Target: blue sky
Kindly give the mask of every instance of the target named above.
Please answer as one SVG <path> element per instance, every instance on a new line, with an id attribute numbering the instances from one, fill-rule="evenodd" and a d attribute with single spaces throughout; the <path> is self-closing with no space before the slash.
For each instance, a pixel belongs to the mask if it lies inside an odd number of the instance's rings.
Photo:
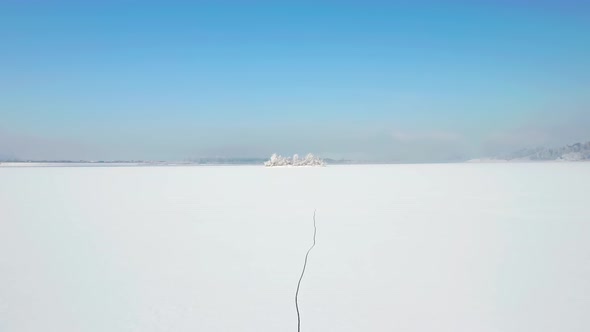
<path id="1" fill-rule="evenodd" d="M 274 152 L 285 154 L 314 152 L 326 157 L 411 162 L 452 160 L 506 152 L 528 146 L 565 144 L 590 138 L 590 6 L 581 1 L 269 1 L 199 1 L 195 2 L 117 1 L 3 1 L 0 6 L 0 156 L 27 159 L 153 159 L 177 160 L 212 156 L 262 157 Z"/>

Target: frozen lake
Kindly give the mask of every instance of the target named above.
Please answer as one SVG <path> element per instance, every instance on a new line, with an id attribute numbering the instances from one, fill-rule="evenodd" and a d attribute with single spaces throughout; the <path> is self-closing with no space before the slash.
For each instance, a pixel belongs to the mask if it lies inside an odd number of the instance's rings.
<path id="1" fill-rule="evenodd" d="M 94 331 L 98 332 L 139 331 L 297 331 L 294 294 L 306 251 L 311 244 L 313 232 L 312 215 L 317 208 L 317 244 L 310 256 L 300 295 L 302 331 L 387 331 L 510 332 L 590 331 L 590 163 L 382 165 L 266 169 L 260 166 L 220 167 L 0 167 L 0 331 Z"/>

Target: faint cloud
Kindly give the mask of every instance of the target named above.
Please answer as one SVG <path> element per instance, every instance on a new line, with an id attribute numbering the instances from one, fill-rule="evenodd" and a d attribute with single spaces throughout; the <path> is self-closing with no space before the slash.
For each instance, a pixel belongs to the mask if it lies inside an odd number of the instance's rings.
<path id="1" fill-rule="evenodd" d="M 469 159 L 472 153 L 472 149 L 469 142 L 462 133 L 452 131 L 436 130 L 418 130 L 414 131 L 400 130 L 394 130 L 389 133 L 389 138 L 391 147 L 388 150 L 391 159 L 403 162 L 439 162 L 460 161 Z"/>
<path id="2" fill-rule="evenodd" d="M 411 132 L 398 131 L 394 131 L 391 136 L 394 140 L 402 142 L 432 141 L 445 142 L 457 142 L 463 139 L 462 135 L 453 132 L 437 131 Z"/>

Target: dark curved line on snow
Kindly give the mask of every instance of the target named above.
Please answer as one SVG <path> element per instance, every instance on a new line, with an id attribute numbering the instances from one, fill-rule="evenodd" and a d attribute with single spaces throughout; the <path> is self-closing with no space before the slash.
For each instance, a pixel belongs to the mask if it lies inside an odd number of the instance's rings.
<path id="1" fill-rule="evenodd" d="M 310 252 L 314 247 L 316 243 L 316 231 L 317 233 L 315 214 L 316 214 L 316 210 L 314 210 L 313 219 L 314 230 L 313 239 L 313 243 L 306 253 L 303 267 L 302 272 L 299 279 L 295 296 L 295 303 L 296 307 L 297 315 L 298 326 L 297 331 L 300 332 L 300 327 L 301 325 L 299 308 L 298 303 L 298 296 L 300 288 L 300 285 L 304 275 L 306 269 L 308 258 L 308 256 Z"/>

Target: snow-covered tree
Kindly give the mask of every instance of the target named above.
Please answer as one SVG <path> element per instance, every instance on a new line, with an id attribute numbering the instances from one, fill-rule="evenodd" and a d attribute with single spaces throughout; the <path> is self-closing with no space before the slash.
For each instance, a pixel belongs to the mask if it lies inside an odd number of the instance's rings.
<path id="1" fill-rule="evenodd" d="M 288 164 L 288 160 L 285 158 L 275 153 L 271 157 L 268 161 L 263 164 L 268 167 L 279 166 L 285 166 Z"/>
<path id="2" fill-rule="evenodd" d="M 310 153 L 306 157 L 302 159 L 296 154 L 291 158 L 287 157 L 283 157 L 274 153 L 269 160 L 264 163 L 266 167 L 289 166 L 325 166 L 325 162 L 321 159 L 317 157 Z"/>

